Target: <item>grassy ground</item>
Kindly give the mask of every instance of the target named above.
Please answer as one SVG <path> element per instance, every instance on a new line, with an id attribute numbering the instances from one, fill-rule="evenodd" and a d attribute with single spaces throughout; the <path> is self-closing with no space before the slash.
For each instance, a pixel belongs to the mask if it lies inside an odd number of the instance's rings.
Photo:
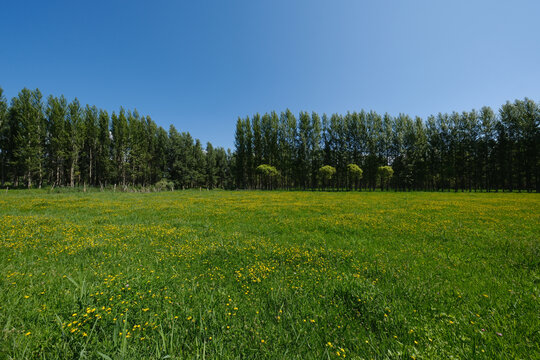
<path id="1" fill-rule="evenodd" d="M 1 192 L 0 198 L 0 359 L 53 358 L 126 359 L 241 358 L 309 359 L 340 358 L 445 358 L 479 359 L 540 358 L 539 260 L 540 256 L 540 194 L 248 192 L 192 191 L 146 194 L 106 193 L 49 194 L 35 191 Z"/>

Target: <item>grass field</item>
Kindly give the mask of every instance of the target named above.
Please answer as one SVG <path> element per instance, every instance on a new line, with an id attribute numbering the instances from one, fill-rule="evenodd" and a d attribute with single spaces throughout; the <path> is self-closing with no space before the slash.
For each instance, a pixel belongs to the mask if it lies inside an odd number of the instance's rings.
<path id="1" fill-rule="evenodd" d="M 539 359 L 540 351 L 539 261 L 540 257 L 540 194 L 434 193 L 351 193 L 190 191 L 146 194 L 110 193 L 83 193 L 49 194 L 44 191 L 2 191 L 0 199 L 0 359 L 55 358 L 111 359 L 256 358 L 292 359 L 383 358 Z"/>

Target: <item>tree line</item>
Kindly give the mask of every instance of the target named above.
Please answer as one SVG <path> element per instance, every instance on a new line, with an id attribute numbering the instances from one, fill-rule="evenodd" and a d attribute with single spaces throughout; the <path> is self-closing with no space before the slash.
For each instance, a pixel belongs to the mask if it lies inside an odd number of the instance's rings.
<path id="1" fill-rule="evenodd" d="M 110 115 L 106 111 L 95 106 L 82 105 L 77 98 L 69 103 L 64 96 L 48 96 L 45 100 L 39 89 L 31 90 L 25 88 L 8 103 L 0 87 L 0 185 L 6 187 L 79 186 L 114 187 L 124 188 L 136 186 L 143 187 L 176 188 L 213 187 L 234 188 L 230 168 L 232 153 L 220 147 L 215 148 L 208 142 L 204 148 L 199 141 L 186 132 L 179 133 L 172 124 L 167 132 L 148 116 L 142 116 L 136 111 L 127 111 L 122 108 Z"/>
<path id="2" fill-rule="evenodd" d="M 285 189 L 311 189 L 402 190 L 460 191 L 540 191 L 540 185 L 540 105 L 527 98 L 506 103 L 496 112 L 487 107 L 467 112 L 429 116 L 425 121 L 418 117 L 381 115 L 373 111 L 331 115 L 303 112 L 296 117 L 290 110 L 260 114 L 237 119 L 234 152 L 208 143 L 204 146 L 187 132 L 179 132 L 172 124 L 167 132 L 149 117 L 123 108 L 111 114 L 94 106 L 81 104 L 76 98 L 69 103 L 64 96 L 49 96 L 45 99 L 39 90 L 24 89 L 8 103 L 0 87 L 0 186 L 5 187 L 77 186 L 162 188 Z"/>
<path id="3" fill-rule="evenodd" d="M 403 114 L 394 117 L 387 114 L 381 115 L 373 111 L 331 115 L 301 112 L 297 118 L 291 111 L 266 113 L 238 119 L 235 134 L 235 183 L 238 188 L 314 189 L 331 187 L 335 189 L 392 189 L 400 191 L 415 190 L 452 191 L 540 191 L 540 158 L 538 145 L 540 141 L 540 105 L 526 98 L 503 104 L 496 114 L 490 107 L 483 107 L 478 111 L 443 113 L 428 117 L 426 121 Z"/>

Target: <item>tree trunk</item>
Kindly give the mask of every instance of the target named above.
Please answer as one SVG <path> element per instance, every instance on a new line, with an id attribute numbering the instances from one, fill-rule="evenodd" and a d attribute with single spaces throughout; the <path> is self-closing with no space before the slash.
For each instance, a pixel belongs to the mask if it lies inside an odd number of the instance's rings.
<path id="1" fill-rule="evenodd" d="M 56 178 L 55 185 L 60 185 L 60 168 L 59 161 L 57 158 L 56 174 Z"/>
<path id="2" fill-rule="evenodd" d="M 70 185 L 73 189 L 74 185 L 74 173 L 75 163 L 76 162 L 72 161 L 70 171 Z"/>
<path id="3" fill-rule="evenodd" d="M 89 157 L 89 177 L 88 179 L 90 184 L 92 184 L 92 167 L 93 157 L 92 150 L 90 150 Z"/>

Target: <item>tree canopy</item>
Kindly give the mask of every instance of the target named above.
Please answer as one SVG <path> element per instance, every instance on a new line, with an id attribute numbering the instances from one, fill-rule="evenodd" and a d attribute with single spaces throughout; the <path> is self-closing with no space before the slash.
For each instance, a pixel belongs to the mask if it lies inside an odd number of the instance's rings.
<path id="1" fill-rule="evenodd" d="M 395 116 L 364 111 L 331 115 L 301 112 L 296 116 L 288 109 L 279 113 L 275 111 L 237 119 L 235 133 L 234 152 L 208 143 L 204 146 L 187 132 L 178 131 L 173 125 L 166 130 L 156 124 L 150 116 L 122 108 L 111 113 L 92 105 L 82 105 L 77 98 L 69 101 L 63 96 L 43 96 L 39 90 L 23 89 L 8 103 L 0 87 L 0 185 L 4 187 L 79 186 L 119 187 L 173 184 L 159 188 L 290 189 L 317 189 L 322 181 L 338 190 L 380 190 L 485 191 L 540 191 L 540 105 L 527 98 L 503 104 L 497 112 L 486 106 L 478 110 L 437 114 L 423 119 L 402 114 Z M 336 172 L 321 174 L 321 168 L 332 168 Z"/>

